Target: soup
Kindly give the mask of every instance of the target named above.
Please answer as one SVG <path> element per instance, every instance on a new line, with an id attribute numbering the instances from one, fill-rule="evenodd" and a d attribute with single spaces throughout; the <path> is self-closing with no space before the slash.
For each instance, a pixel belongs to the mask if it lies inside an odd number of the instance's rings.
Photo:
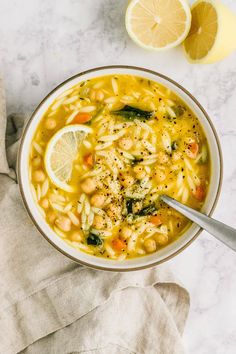
<path id="1" fill-rule="evenodd" d="M 210 176 L 210 163 L 208 145 L 202 128 L 197 118 L 184 102 L 171 91 L 158 83 L 139 77 L 128 75 L 115 75 L 99 77 L 79 83 L 62 94 L 53 102 L 42 118 L 33 137 L 29 161 L 30 181 L 33 195 L 39 209 L 46 221 L 58 236 L 73 247 L 92 255 L 117 260 L 141 256 L 156 252 L 177 239 L 190 226 L 190 222 L 183 216 L 160 201 L 160 194 L 166 194 L 196 209 L 201 209 L 207 193 Z"/>

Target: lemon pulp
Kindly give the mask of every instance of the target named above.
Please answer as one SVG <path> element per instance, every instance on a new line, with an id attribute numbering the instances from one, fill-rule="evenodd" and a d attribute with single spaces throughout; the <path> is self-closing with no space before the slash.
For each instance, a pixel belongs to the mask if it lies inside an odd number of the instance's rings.
<path id="1" fill-rule="evenodd" d="M 192 19 L 191 27 L 188 35 L 184 42 L 184 50 L 189 61 L 195 63 L 212 63 L 221 60 L 236 49 L 236 16 L 223 4 L 219 1 L 205 0 L 198 0 L 193 5 L 191 9 Z"/>
<path id="2" fill-rule="evenodd" d="M 168 49 L 176 46 L 182 42 L 186 37 L 189 31 L 191 23 L 191 15 L 189 7 L 186 0 L 170 0 L 172 1 L 164 0 L 132 0 L 129 5 L 126 12 L 126 28 L 131 38 L 139 45 L 147 49 L 160 50 Z"/>
<path id="3" fill-rule="evenodd" d="M 52 137 L 47 146 L 44 159 L 45 167 L 48 175 L 52 182 L 58 187 L 66 191 L 71 192 L 75 191 L 69 184 L 73 169 L 73 163 L 78 156 L 79 148 L 87 134 L 91 132 L 91 128 L 83 125 L 76 124 L 74 125 L 69 125 L 61 129 Z"/>

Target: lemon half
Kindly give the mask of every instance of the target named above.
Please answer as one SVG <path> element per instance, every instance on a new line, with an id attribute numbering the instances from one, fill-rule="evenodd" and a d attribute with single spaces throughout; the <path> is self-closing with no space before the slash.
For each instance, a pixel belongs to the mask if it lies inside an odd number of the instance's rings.
<path id="1" fill-rule="evenodd" d="M 223 4 L 217 0 L 198 0 L 191 6 L 192 22 L 189 34 L 188 35 L 184 42 L 184 49 L 188 60 L 193 63 L 212 63 L 223 59 L 236 49 L 236 16 Z"/>
<path id="2" fill-rule="evenodd" d="M 49 177 L 54 184 L 61 189 L 69 192 L 73 192 L 74 190 L 68 183 L 71 179 L 73 168 L 73 163 L 78 156 L 79 148 L 87 135 L 92 132 L 91 128 L 87 126 L 77 124 L 75 125 L 69 125 L 61 129 L 52 137 L 47 146 L 45 153 L 44 162 L 46 171 Z"/>
<path id="3" fill-rule="evenodd" d="M 186 0 L 131 0 L 126 11 L 126 29 L 131 38 L 139 45 L 144 48 L 160 51 L 172 48 L 180 44 L 186 37 L 189 31 L 191 24 L 191 14 L 189 6 Z"/>

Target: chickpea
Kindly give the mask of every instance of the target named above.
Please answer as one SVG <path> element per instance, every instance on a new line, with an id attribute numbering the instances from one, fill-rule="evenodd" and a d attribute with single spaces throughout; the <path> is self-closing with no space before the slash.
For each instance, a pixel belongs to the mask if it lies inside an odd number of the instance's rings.
<path id="1" fill-rule="evenodd" d="M 122 230 L 121 228 L 121 232 L 120 234 L 123 239 L 126 239 L 130 237 L 132 233 L 132 229 L 127 226 L 123 226 Z"/>
<path id="2" fill-rule="evenodd" d="M 126 150 L 130 150 L 133 145 L 133 142 L 131 138 L 127 137 L 121 137 L 123 138 L 119 139 L 118 144 L 121 149 Z"/>
<path id="3" fill-rule="evenodd" d="M 121 180 L 121 185 L 125 187 L 125 188 L 128 187 L 129 187 L 133 185 L 135 180 L 133 176 L 129 175 L 126 175 L 122 177 Z"/>
<path id="4" fill-rule="evenodd" d="M 39 167 L 41 164 L 41 159 L 38 155 L 37 157 L 34 157 L 32 161 L 32 165 L 35 167 Z"/>
<path id="5" fill-rule="evenodd" d="M 56 217 L 57 219 L 57 215 L 54 211 L 50 211 L 47 216 L 48 218 L 49 223 L 54 224 Z"/>
<path id="6" fill-rule="evenodd" d="M 95 179 L 89 178 L 85 179 L 81 184 L 81 188 L 86 194 L 90 194 L 94 192 L 96 188 L 96 184 L 94 180 Z"/>
<path id="7" fill-rule="evenodd" d="M 92 206 L 93 205 L 95 207 L 102 208 L 106 200 L 106 198 L 104 194 L 102 193 L 96 193 L 91 197 L 90 201 Z"/>
<path id="8" fill-rule="evenodd" d="M 83 240 L 83 236 L 81 231 L 74 231 L 71 235 L 70 237 L 71 241 L 76 242 L 81 242 Z"/>
<path id="9" fill-rule="evenodd" d="M 158 157 L 157 158 L 159 163 L 162 164 L 166 164 L 169 160 L 169 158 L 167 154 L 161 151 L 161 152 L 158 153 Z"/>
<path id="10" fill-rule="evenodd" d="M 49 200 L 47 198 L 43 198 L 41 201 L 41 203 L 40 203 L 43 208 L 46 209 L 49 207 Z"/>
<path id="11" fill-rule="evenodd" d="M 135 167 L 134 165 L 133 171 L 136 173 L 144 171 L 144 167 L 141 165 L 136 165 Z"/>
<path id="12" fill-rule="evenodd" d="M 133 169 L 133 170 L 136 174 L 136 178 L 140 180 L 144 178 L 146 175 L 147 174 L 143 166 L 139 165 L 136 165 Z"/>
<path id="13" fill-rule="evenodd" d="M 121 215 L 121 207 L 117 205 L 113 204 L 110 204 L 109 208 L 107 210 L 107 214 L 110 218 L 115 219 L 120 219 Z"/>
<path id="14" fill-rule="evenodd" d="M 140 171 L 142 172 L 139 172 L 136 174 L 136 178 L 140 180 L 141 180 L 146 177 L 146 172 L 144 171 Z"/>
<path id="15" fill-rule="evenodd" d="M 104 218 L 100 215 L 95 215 L 94 218 L 93 223 L 93 227 L 96 229 L 100 230 L 104 228 L 106 224 L 105 225 L 105 221 Z"/>
<path id="16" fill-rule="evenodd" d="M 155 178 L 158 183 L 163 182 L 165 180 L 166 176 L 166 174 L 161 170 L 157 170 L 155 174 Z"/>
<path id="17" fill-rule="evenodd" d="M 157 243 L 160 245 L 164 245 L 167 244 L 168 240 L 168 235 L 164 234 L 157 234 L 155 238 Z"/>
<path id="18" fill-rule="evenodd" d="M 68 217 L 64 216 L 59 216 L 55 221 L 55 223 L 59 228 L 60 229 L 63 231 L 67 232 L 71 230 L 71 221 Z"/>
<path id="19" fill-rule="evenodd" d="M 157 247 L 156 248 L 156 243 L 154 239 L 148 238 L 150 239 L 148 239 L 144 242 L 144 246 L 146 250 L 148 253 L 152 253 L 152 252 L 156 251 Z"/>
<path id="20" fill-rule="evenodd" d="M 45 122 L 45 128 L 49 130 L 52 130 L 56 128 L 57 124 L 56 120 L 53 118 L 47 118 Z"/>
<path id="21" fill-rule="evenodd" d="M 33 172 L 33 178 L 35 182 L 39 182 L 39 183 L 44 181 L 46 177 L 44 172 L 41 170 L 37 170 Z"/>

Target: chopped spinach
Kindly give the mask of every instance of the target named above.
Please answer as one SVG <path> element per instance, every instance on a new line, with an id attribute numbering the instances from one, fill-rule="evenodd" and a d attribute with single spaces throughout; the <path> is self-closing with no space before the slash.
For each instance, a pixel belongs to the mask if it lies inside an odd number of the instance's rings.
<path id="1" fill-rule="evenodd" d="M 179 117 L 183 115 L 185 111 L 186 110 L 184 106 L 180 105 L 176 105 L 172 107 L 171 107 L 175 113 L 177 118 L 178 117 Z"/>
<path id="2" fill-rule="evenodd" d="M 133 211 L 133 205 L 134 199 L 128 199 L 127 198 L 126 203 L 127 214 L 131 214 Z"/>
<path id="3" fill-rule="evenodd" d="M 127 119 L 132 120 L 136 118 L 139 119 L 144 119 L 144 120 L 148 119 L 152 117 L 153 113 L 152 111 L 145 111 L 138 108 L 127 105 L 125 105 L 122 109 L 110 112 L 115 115 L 119 115 Z"/>
<path id="4" fill-rule="evenodd" d="M 157 210 L 155 204 L 151 204 L 147 206 L 140 210 L 136 215 L 140 216 L 144 216 L 153 215 Z"/>
<path id="5" fill-rule="evenodd" d="M 177 142 L 175 141 L 173 141 L 171 145 L 171 147 L 172 151 L 177 150 L 178 146 Z"/>
<path id="6" fill-rule="evenodd" d="M 139 164 L 138 163 L 143 161 L 143 158 L 140 158 L 136 157 L 132 160 L 130 161 L 132 162 L 130 162 L 132 166 L 137 165 L 135 164 Z"/>
<path id="7" fill-rule="evenodd" d="M 103 242 L 100 237 L 92 233 L 89 233 L 89 236 L 87 238 L 87 244 L 90 245 L 98 246 L 102 245 Z"/>
<path id="8" fill-rule="evenodd" d="M 135 212 L 135 204 L 141 200 L 135 199 L 130 198 L 126 200 L 126 208 L 127 216 L 131 217 L 132 214 L 133 218 L 134 219 L 139 216 L 146 216 L 154 214 L 157 210 L 157 209 L 154 203 L 142 208 L 142 203 L 141 206 L 141 210 Z"/>
<path id="9" fill-rule="evenodd" d="M 135 210 L 137 210 L 137 208 L 140 208 L 142 207 L 142 204 L 139 203 L 142 203 L 142 200 L 141 199 L 129 198 L 127 199 L 126 200 L 126 210 L 127 214 L 136 214 Z M 139 206 L 140 205 L 141 205 L 141 207 Z"/>

